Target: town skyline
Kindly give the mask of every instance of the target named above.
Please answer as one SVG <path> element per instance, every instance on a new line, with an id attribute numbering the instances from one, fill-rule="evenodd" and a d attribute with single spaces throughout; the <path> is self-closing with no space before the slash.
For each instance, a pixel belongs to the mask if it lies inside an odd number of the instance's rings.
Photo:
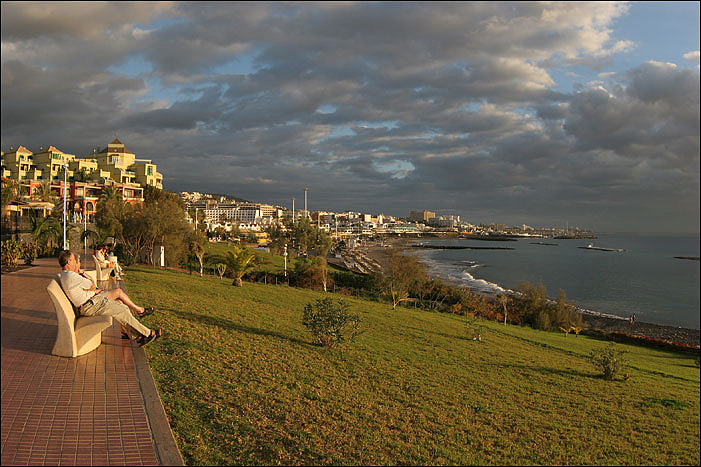
<path id="1" fill-rule="evenodd" d="M 699 232 L 699 3 L 598 3 L 552 4 L 523 3 L 393 4 L 171 3 L 97 4 L 2 2 L 2 151 L 22 145 L 35 152 L 50 145 L 79 156 L 117 137 L 139 157 L 153 160 L 164 175 L 165 190 L 212 192 L 288 207 L 293 196 L 299 205 L 309 187 L 309 210 L 384 212 L 400 218 L 420 208 L 460 216 L 472 222 L 561 226 L 567 223 L 602 232 Z"/>

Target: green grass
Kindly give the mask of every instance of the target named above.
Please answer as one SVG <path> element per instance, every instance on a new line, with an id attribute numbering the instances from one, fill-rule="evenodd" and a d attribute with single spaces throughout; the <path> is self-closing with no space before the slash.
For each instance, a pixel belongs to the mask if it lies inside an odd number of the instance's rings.
<path id="1" fill-rule="evenodd" d="M 483 342 L 473 342 L 464 317 L 401 308 L 393 312 L 390 305 L 350 298 L 353 312 L 361 314 L 363 335 L 339 350 L 317 347 L 301 323 L 303 305 L 326 295 L 320 292 L 246 282 L 242 288 L 231 287 L 229 280 L 144 268 L 130 268 L 127 283 L 130 294 L 138 303 L 155 304 L 159 312 L 144 319 L 148 326 L 165 328 L 165 336 L 145 348 L 158 388 L 181 452 L 189 465 L 286 464 L 644 464 L 699 464 L 699 370 L 692 356 L 644 347 L 619 344 L 630 362 L 630 380 L 604 381 L 589 363 L 589 351 L 609 345 L 605 341 L 483 321 Z"/>

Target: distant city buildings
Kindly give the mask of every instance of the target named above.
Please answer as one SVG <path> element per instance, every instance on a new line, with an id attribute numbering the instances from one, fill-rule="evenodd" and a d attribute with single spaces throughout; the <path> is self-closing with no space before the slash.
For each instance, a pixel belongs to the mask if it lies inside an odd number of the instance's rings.
<path id="1" fill-rule="evenodd" d="M 428 211 L 424 210 L 425 211 L 410 211 L 409 219 L 418 222 L 427 222 L 431 219 L 436 217 L 435 212 Z"/>

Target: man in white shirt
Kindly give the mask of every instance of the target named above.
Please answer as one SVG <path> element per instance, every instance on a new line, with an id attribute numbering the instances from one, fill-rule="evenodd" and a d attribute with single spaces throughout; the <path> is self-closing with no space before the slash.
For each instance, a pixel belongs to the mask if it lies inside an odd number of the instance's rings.
<path id="1" fill-rule="evenodd" d="M 140 345 L 144 345 L 161 336 L 162 329 L 151 330 L 142 324 L 133 316 L 132 311 L 136 313 L 140 318 L 155 312 L 152 307 L 144 308 L 134 304 L 124 291 L 118 288 L 107 291 L 97 288 L 91 278 L 85 276 L 80 268 L 80 258 L 67 249 L 59 254 L 58 262 L 62 268 L 61 277 L 61 284 L 66 295 L 80 313 L 85 316 L 106 315 L 112 316 L 125 327 L 129 327 L 141 335 L 137 340 Z"/>

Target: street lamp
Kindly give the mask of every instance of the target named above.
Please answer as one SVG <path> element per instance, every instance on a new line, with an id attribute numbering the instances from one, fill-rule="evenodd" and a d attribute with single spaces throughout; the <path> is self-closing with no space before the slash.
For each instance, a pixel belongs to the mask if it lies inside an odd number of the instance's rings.
<path id="1" fill-rule="evenodd" d="M 68 163 L 63 164 L 64 171 L 64 175 L 63 198 L 63 251 L 68 249 L 67 245 L 66 232 L 66 221 L 67 215 L 66 208 L 67 196 L 66 192 L 67 188 L 67 177 Z"/>
<path id="2" fill-rule="evenodd" d="M 287 277 L 287 255 L 288 257 L 287 248 L 287 244 L 285 244 L 284 247 L 284 277 Z"/>

